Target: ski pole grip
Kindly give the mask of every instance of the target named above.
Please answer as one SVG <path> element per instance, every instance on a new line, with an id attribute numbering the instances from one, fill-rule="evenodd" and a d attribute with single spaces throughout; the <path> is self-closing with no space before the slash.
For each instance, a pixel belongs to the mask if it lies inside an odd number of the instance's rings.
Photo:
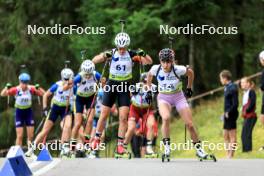
<path id="1" fill-rule="evenodd" d="M 68 66 L 69 63 L 70 65 L 70 61 L 68 60 L 67 60 L 63 63 L 65 63 L 65 68 L 69 67 Z"/>
<path id="2" fill-rule="evenodd" d="M 125 24 L 126 21 L 122 19 L 119 20 L 119 21 L 121 24 Z"/>

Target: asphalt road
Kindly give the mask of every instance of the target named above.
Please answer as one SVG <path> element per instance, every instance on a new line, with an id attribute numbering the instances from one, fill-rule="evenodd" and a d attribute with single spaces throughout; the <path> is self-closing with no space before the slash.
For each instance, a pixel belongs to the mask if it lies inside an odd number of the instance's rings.
<path id="1" fill-rule="evenodd" d="M 33 173 L 37 176 L 85 176 L 89 175 L 96 176 L 156 176 L 224 176 L 264 176 L 264 160 L 260 159 L 239 159 L 227 160 L 223 159 L 215 163 L 211 161 L 205 161 L 201 162 L 196 159 L 174 159 L 170 162 L 162 163 L 160 159 L 133 159 L 129 160 L 125 159 L 78 159 L 67 159 L 63 160 L 55 158 L 52 162 L 35 162 L 32 160 L 26 160 Z M 0 159 L 0 166 L 3 166 L 4 159 Z"/>

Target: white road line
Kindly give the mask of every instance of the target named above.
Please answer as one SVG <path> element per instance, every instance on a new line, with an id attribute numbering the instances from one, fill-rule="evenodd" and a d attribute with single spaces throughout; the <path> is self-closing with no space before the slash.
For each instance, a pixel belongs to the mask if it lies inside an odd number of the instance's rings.
<path id="1" fill-rule="evenodd" d="M 31 170 L 35 167 L 39 165 L 41 162 L 42 161 L 33 161 L 35 162 L 31 163 L 28 165 Z"/>
<path id="2" fill-rule="evenodd" d="M 53 159 L 53 161 L 44 167 L 40 169 L 33 173 L 34 176 L 39 176 L 45 173 L 56 166 L 61 160 L 59 159 Z"/>

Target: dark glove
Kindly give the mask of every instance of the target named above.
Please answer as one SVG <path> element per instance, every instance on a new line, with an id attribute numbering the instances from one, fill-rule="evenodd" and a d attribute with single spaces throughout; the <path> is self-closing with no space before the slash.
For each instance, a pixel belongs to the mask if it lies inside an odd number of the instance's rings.
<path id="1" fill-rule="evenodd" d="M 39 84 L 35 84 L 35 88 L 38 89 L 39 89 L 40 85 Z"/>
<path id="2" fill-rule="evenodd" d="M 142 56 L 145 57 L 146 56 L 146 52 L 144 50 L 140 49 L 138 49 L 137 54 L 138 56 Z"/>
<path id="3" fill-rule="evenodd" d="M 187 88 L 185 91 L 185 95 L 188 99 L 189 98 L 193 95 L 193 92 L 191 88 Z"/>
<path id="4" fill-rule="evenodd" d="M 151 104 L 152 100 L 152 92 L 149 90 L 146 95 L 146 100 L 148 104 Z"/>
<path id="5" fill-rule="evenodd" d="M 12 85 L 10 84 L 12 83 L 8 83 L 4 86 L 8 89 L 10 89 Z"/>
<path id="6" fill-rule="evenodd" d="M 112 51 L 108 51 L 110 50 L 104 52 L 104 58 L 108 58 L 112 57 Z"/>
<path id="7" fill-rule="evenodd" d="M 47 107 L 43 109 L 43 116 L 46 117 L 48 116 L 49 111 L 48 107 Z"/>

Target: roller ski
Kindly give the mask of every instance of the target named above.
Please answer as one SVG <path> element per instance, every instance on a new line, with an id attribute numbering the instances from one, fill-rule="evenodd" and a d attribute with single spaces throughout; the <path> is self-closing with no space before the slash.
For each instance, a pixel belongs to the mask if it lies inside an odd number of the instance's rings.
<path id="1" fill-rule="evenodd" d="M 63 144 L 62 149 L 59 156 L 61 158 L 75 158 L 75 152 L 71 152 L 70 149 L 68 142 L 67 144 L 65 144 L 67 143 Z"/>
<path id="2" fill-rule="evenodd" d="M 29 147 L 27 152 L 25 154 L 26 157 L 36 159 L 37 157 L 34 153 L 34 152 L 36 148 L 34 142 L 31 147 Z"/>
<path id="3" fill-rule="evenodd" d="M 34 153 L 34 150 L 29 149 L 25 154 L 26 157 L 34 159 L 34 160 L 38 158 L 37 157 Z"/>
<path id="4" fill-rule="evenodd" d="M 77 158 L 86 158 L 87 154 L 86 156 L 86 151 L 84 150 L 76 150 L 75 155 L 74 153 L 76 159 Z M 71 156 L 71 158 L 72 158 L 72 157 Z"/>
<path id="5" fill-rule="evenodd" d="M 158 153 L 151 153 L 153 154 L 146 153 L 145 156 L 145 158 L 158 158 L 159 157 Z"/>
<path id="6" fill-rule="evenodd" d="M 35 157 L 37 156 L 34 154 L 34 149 L 33 148 L 29 148 L 27 152 L 26 151 L 25 156 L 30 158 Z"/>
<path id="7" fill-rule="evenodd" d="M 196 155 L 201 163 L 202 161 L 207 160 L 211 160 L 215 162 L 217 161 L 216 157 L 212 154 L 209 154 L 204 151 L 199 144 L 198 146 L 197 144 L 196 151 Z"/>
<path id="8" fill-rule="evenodd" d="M 96 137 L 94 138 L 93 138 L 89 146 L 89 147 L 86 152 L 87 156 L 87 158 L 94 159 L 94 158 L 98 158 L 98 152 L 100 144 L 100 138 Z"/>
<path id="9" fill-rule="evenodd" d="M 147 158 L 158 158 L 158 154 L 154 152 L 152 146 L 147 146 L 146 149 L 146 153 L 144 157 Z"/>
<path id="10" fill-rule="evenodd" d="M 162 162 L 166 162 L 164 161 L 170 162 L 170 148 L 167 144 L 165 147 L 165 151 L 163 155 L 162 153 Z"/>
<path id="11" fill-rule="evenodd" d="M 116 150 L 114 156 L 116 159 L 122 158 L 131 159 L 131 153 L 127 151 L 127 150 L 124 146 L 123 144 L 119 145 L 118 145 Z"/>
<path id="12" fill-rule="evenodd" d="M 202 157 L 201 157 L 196 154 L 197 158 L 198 156 L 199 161 L 201 161 L 201 162 L 205 160 L 211 160 L 215 162 L 217 162 L 217 161 L 216 157 L 212 154 L 207 154 L 206 156 Z"/>
<path id="13" fill-rule="evenodd" d="M 75 155 L 70 158 L 86 158 L 87 157 L 86 150 L 87 152 L 86 147 L 86 143 L 84 146 L 82 143 L 78 143 L 76 146 L 76 151 L 75 149 L 72 151 L 75 151 L 73 155 Z"/>
<path id="14" fill-rule="evenodd" d="M 165 162 L 167 159 L 167 162 L 170 162 L 170 155 L 164 154 L 162 154 L 162 162 Z"/>
<path id="15" fill-rule="evenodd" d="M 98 154 L 97 151 L 93 150 L 92 152 L 91 150 L 87 156 L 87 158 L 92 159 L 98 158 Z"/>
<path id="16" fill-rule="evenodd" d="M 164 161 L 170 162 L 170 139 L 169 138 L 165 138 L 164 137 L 163 142 L 165 146 L 164 152 L 161 157 L 162 157 L 162 162 L 166 162 Z"/>

